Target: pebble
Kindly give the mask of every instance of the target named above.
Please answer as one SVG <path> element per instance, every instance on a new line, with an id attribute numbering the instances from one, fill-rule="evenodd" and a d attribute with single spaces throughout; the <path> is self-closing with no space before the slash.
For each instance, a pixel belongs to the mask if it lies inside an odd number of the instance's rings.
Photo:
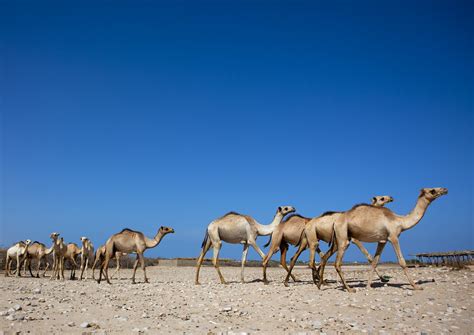
<path id="1" fill-rule="evenodd" d="M 87 328 L 91 327 L 91 324 L 88 322 L 84 322 L 80 324 L 80 327 L 83 328 Z"/>

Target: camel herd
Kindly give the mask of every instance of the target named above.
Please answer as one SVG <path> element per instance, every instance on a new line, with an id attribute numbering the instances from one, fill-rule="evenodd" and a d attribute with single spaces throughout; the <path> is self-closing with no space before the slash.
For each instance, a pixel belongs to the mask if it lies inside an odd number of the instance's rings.
<path id="1" fill-rule="evenodd" d="M 336 253 L 335 268 L 346 290 L 353 293 L 354 289 L 348 286 L 341 269 L 344 254 L 351 242 L 359 248 L 371 265 L 367 285 L 370 289 L 374 271 L 382 282 L 388 280 L 377 271 L 378 261 L 387 242 L 392 244 L 400 265 L 413 289 L 421 289 L 410 277 L 399 243 L 399 237 L 402 232 L 413 227 L 421 220 L 432 201 L 449 192 L 446 188 L 424 188 L 420 192 L 414 209 L 408 215 L 397 215 L 384 206 L 394 200 L 389 196 L 373 196 L 371 204 L 359 204 L 344 212 L 328 211 L 315 218 L 308 218 L 295 213 L 296 209 L 291 206 L 279 206 L 271 224 L 262 225 L 250 216 L 231 212 L 213 221 L 208 225 L 197 262 L 195 283 L 199 285 L 199 273 L 206 254 L 212 246 L 213 252 L 212 262 L 222 284 L 226 283 L 219 267 L 219 253 L 223 242 L 243 245 L 241 265 L 241 281 L 244 282 L 244 269 L 249 245 L 263 258 L 263 283 L 268 284 L 266 270 L 271 257 L 280 250 L 280 263 L 287 273 L 284 283 L 287 287 L 290 278 L 297 281 L 292 271 L 300 255 L 304 250 L 309 249 L 309 266 L 312 271 L 312 279 L 319 289 L 324 282 L 324 269 L 329 258 Z M 67 260 L 71 265 L 70 279 L 75 279 L 75 272 L 78 267 L 77 260 L 80 256 L 80 280 L 88 278 L 87 269 L 92 266 L 92 279 L 95 279 L 94 271 L 96 267 L 100 266 L 99 284 L 103 277 L 110 284 L 110 278 L 119 273 L 121 256 L 134 253 L 136 258 L 133 268 L 132 283 L 135 283 L 136 272 L 139 262 L 143 271 L 144 281 L 148 283 L 145 264 L 144 251 L 157 246 L 165 235 L 175 232 L 171 227 L 160 227 L 153 239 L 146 237 L 143 233 L 129 229 L 125 229 L 111 236 L 106 243 L 95 251 L 92 242 L 86 237 L 81 237 L 81 247 L 74 243 L 65 244 L 62 237 L 56 232 L 51 233 L 52 246 L 48 248 L 42 243 L 29 240 L 18 242 L 7 250 L 5 270 L 5 276 L 20 276 L 22 266 L 25 274 L 27 267 L 32 277 L 31 263 L 33 259 L 37 261 L 36 277 L 40 277 L 40 269 L 43 264 L 43 277 L 50 266 L 46 257 L 52 253 L 53 259 L 51 279 L 64 279 L 64 265 Z M 257 236 L 271 236 L 265 247 L 270 246 L 266 255 L 256 243 Z M 297 250 L 288 267 L 285 259 L 289 245 L 297 246 Z M 373 259 L 361 242 L 378 243 Z M 115 257 L 118 268 L 111 277 L 108 273 L 109 263 Z M 326 253 L 321 252 L 319 245 L 320 240 L 330 245 Z M 315 265 L 316 251 L 321 259 L 319 266 Z M 11 267 L 14 259 L 17 265 L 14 272 Z"/>

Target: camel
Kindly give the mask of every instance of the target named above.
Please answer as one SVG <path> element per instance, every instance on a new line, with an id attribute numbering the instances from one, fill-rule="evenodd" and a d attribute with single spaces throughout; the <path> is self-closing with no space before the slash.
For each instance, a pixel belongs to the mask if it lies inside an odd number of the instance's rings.
<path id="1" fill-rule="evenodd" d="M 420 192 L 415 208 L 407 215 L 403 216 L 397 215 L 387 208 L 368 205 L 359 205 L 346 212 L 338 218 L 334 226 L 335 240 L 331 250 L 322 258 L 320 266 L 320 272 L 321 274 L 327 261 L 331 254 L 337 250 L 337 255 L 335 265 L 336 270 L 340 277 L 344 286 L 348 292 L 355 292 L 355 290 L 347 285 L 341 269 L 342 260 L 351 238 L 364 242 L 378 242 L 377 248 L 372 262 L 367 284 L 367 288 L 371 288 L 372 277 L 382 252 L 387 242 L 390 241 L 397 256 L 398 261 L 406 276 L 410 284 L 414 290 L 420 290 L 424 288 L 417 286 L 408 273 L 406 263 L 401 251 L 399 243 L 399 237 L 402 232 L 412 228 L 420 222 L 424 215 L 429 205 L 436 199 L 448 193 L 447 188 L 423 188 Z M 321 276 L 318 283 L 321 284 Z"/>
<path id="2" fill-rule="evenodd" d="M 107 283 L 111 284 L 108 274 L 108 268 L 110 259 L 118 252 L 127 253 L 136 253 L 137 255 L 133 270 L 132 283 L 135 284 L 135 276 L 138 264 L 140 262 L 144 275 L 144 282 L 148 283 L 149 281 L 146 274 L 145 260 L 143 254 L 145 250 L 156 247 L 161 241 L 164 236 L 170 233 L 174 233 L 174 228 L 161 226 L 153 239 L 147 238 L 143 233 L 126 228 L 120 232 L 111 236 L 107 241 L 105 245 L 105 259 L 102 263 L 98 281 L 100 284 L 103 272 Z"/>
<path id="3" fill-rule="evenodd" d="M 52 275 L 50 279 L 52 280 L 56 278 L 58 280 L 60 279 L 64 280 L 64 261 L 67 250 L 67 246 L 64 244 L 63 237 L 59 238 L 59 233 L 53 232 L 50 236 L 54 244 L 53 255 L 53 271 Z"/>
<path id="4" fill-rule="evenodd" d="M 308 247 L 310 251 L 309 266 L 312 270 L 313 280 L 320 288 L 318 278 L 319 274 L 316 272 L 315 261 L 315 254 L 317 251 L 321 258 L 324 256 L 319 249 L 319 240 L 323 240 L 327 243 L 331 242 L 333 235 L 333 229 L 334 223 L 344 212 L 336 212 L 330 211 L 324 213 L 318 217 L 312 219 L 306 222 L 304 226 L 299 225 L 300 231 L 294 229 L 293 234 L 293 241 L 295 241 L 296 233 L 301 233 L 297 243 L 299 243 L 297 251 L 291 260 L 289 270 L 287 270 L 287 275 L 284 281 L 284 285 L 288 287 L 288 282 L 298 258 L 303 251 Z M 274 252 L 278 251 L 278 245 L 281 235 L 278 235 L 267 255 L 267 259 L 264 262 L 264 283 L 268 283 L 266 276 L 266 268 L 267 264 Z M 376 196 L 372 198 L 372 206 L 382 207 L 386 204 L 393 201 L 392 196 Z M 370 262 L 373 260 L 366 248 L 356 239 L 351 240 L 361 251 Z M 384 282 L 389 281 L 384 277 L 377 272 L 378 277 Z M 291 231 L 291 224 L 287 227 Z M 285 224 L 283 230 L 287 229 Z"/>
<path id="5" fill-rule="evenodd" d="M 199 274 L 201 265 L 208 250 L 213 246 L 213 259 L 212 261 L 222 284 L 227 284 L 220 270 L 218 263 L 219 252 L 222 245 L 222 241 L 233 244 L 243 243 L 243 249 L 241 267 L 241 281 L 245 283 L 244 276 L 244 269 L 249 245 L 251 245 L 263 259 L 265 255 L 258 246 L 256 242 L 257 237 L 271 235 L 279 225 L 287 214 L 295 212 L 295 208 L 291 206 L 280 206 L 277 210 L 272 222 L 268 225 L 262 225 L 250 216 L 238 214 L 234 212 L 230 212 L 219 218 L 213 221 L 208 225 L 204 239 L 202 243 L 202 249 L 197 261 L 197 267 L 196 271 L 195 284 L 199 285 Z"/>
<path id="6" fill-rule="evenodd" d="M 94 262 L 92 266 L 92 277 L 95 281 L 95 271 L 96 265 L 100 264 L 104 259 L 105 257 L 105 245 L 103 245 L 96 250 Z M 116 262 L 116 268 L 115 272 L 111 275 L 110 274 L 110 279 L 114 279 L 113 278 L 117 273 L 119 281 L 121 279 L 120 272 L 120 260 L 121 256 L 125 256 L 129 254 L 125 253 L 119 252 L 116 252 L 114 256 L 111 259 L 115 258 Z"/>
<path id="7" fill-rule="evenodd" d="M 6 254 L 5 269 L 5 276 L 7 277 L 13 275 L 11 269 L 11 265 L 14 259 L 16 259 L 16 275 L 17 277 L 21 276 L 21 265 L 25 257 L 26 257 L 29 246 L 31 244 L 31 240 L 27 239 L 26 241 L 20 241 L 16 243 L 8 249 Z"/>
<path id="8" fill-rule="evenodd" d="M 80 278 L 78 279 L 82 280 L 83 279 L 84 271 L 86 271 L 85 278 L 86 280 L 87 278 L 87 270 L 89 266 L 89 260 L 92 260 L 94 256 L 94 248 L 92 242 L 86 237 L 81 237 L 82 246 L 81 249 L 81 263 L 80 267 L 81 271 Z"/>
<path id="9" fill-rule="evenodd" d="M 82 250 L 76 243 L 70 243 L 66 245 L 66 252 L 64 255 L 64 263 L 67 259 L 71 265 L 70 277 L 70 281 L 75 279 L 75 272 L 77 268 L 77 257 L 81 254 Z"/>
<path id="10" fill-rule="evenodd" d="M 39 274 L 42 260 L 46 261 L 45 262 L 45 266 L 43 274 L 43 278 L 45 276 L 50 264 L 47 260 L 47 256 L 53 252 L 54 248 L 54 243 L 49 249 L 42 242 L 35 241 L 29 245 L 26 256 L 24 262 L 24 272 L 26 273 L 27 266 L 31 277 L 35 277 L 32 272 L 31 267 L 31 262 L 34 258 L 37 263 L 37 270 L 36 277 L 39 278 Z"/>

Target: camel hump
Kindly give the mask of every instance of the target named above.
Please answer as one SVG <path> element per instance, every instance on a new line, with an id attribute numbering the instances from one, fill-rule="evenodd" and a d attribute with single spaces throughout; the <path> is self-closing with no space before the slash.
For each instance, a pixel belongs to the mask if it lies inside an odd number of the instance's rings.
<path id="1" fill-rule="evenodd" d="M 121 230 L 118 234 L 126 232 L 135 233 L 140 233 L 137 231 L 133 230 L 129 228 L 125 228 Z"/>
<path id="2" fill-rule="evenodd" d="M 367 203 L 359 203 L 361 204 L 357 204 L 352 207 L 351 210 L 355 209 L 359 207 L 377 207 Z"/>
<path id="3" fill-rule="evenodd" d="M 328 215 L 330 215 L 342 213 L 343 212 L 337 211 L 327 211 L 325 212 L 318 217 L 330 216 Z"/>
<path id="4" fill-rule="evenodd" d="M 225 218 L 225 217 L 233 215 L 238 216 L 243 216 L 243 215 L 234 211 L 231 211 L 227 213 L 220 217 L 218 220 Z"/>
<path id="5" fill-rule="evenodd" d="M 31 245 L 36 244 L 41 245 L 39 246 L 44 246 L 46 245 L 38 241 L 35 241 L 31 243 Z"/>
<path id="6" fill-rule="evenodd" d="M 289 220 L 296 217 L 297 218 L 299 218 L 305 220 L 310 220 L 310 218 L 305 217 L 297 213 L 293 214 L 291 214 L 287 216 L 286 217 L 283 222 L 284 223 L 289 222 L 287 221 L 291 221 Z"/>

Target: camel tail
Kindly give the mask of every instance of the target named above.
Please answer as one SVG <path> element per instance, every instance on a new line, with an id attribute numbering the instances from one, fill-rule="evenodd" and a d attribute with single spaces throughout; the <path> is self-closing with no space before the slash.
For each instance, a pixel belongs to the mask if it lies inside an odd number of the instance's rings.
<path id="1" fill-rule="evenodd" d="M 331 250 L 334 245 L 337 244 L 337 241 L 335 229 L 335 225 L 333 225 L 333 227 L 331 239 L 329 243 L 329 250 Z"/>
<path id="2" fill-rule="evenodd" d="M 267 242 L 264 246 L 264 248 L 268 247 L 270 244 L 272 240 L 272 235 L 273 235 L 272 233 L 269 237 L 269 238 Z"/>
<path id="3" fill-rule="evenodd" d="M 204 247 L 206 244 L 209 238 L 209 235 L 207 229 L 206 230 L 205 236 L 202 243 L 201 248 L 205 248 Z"/>

